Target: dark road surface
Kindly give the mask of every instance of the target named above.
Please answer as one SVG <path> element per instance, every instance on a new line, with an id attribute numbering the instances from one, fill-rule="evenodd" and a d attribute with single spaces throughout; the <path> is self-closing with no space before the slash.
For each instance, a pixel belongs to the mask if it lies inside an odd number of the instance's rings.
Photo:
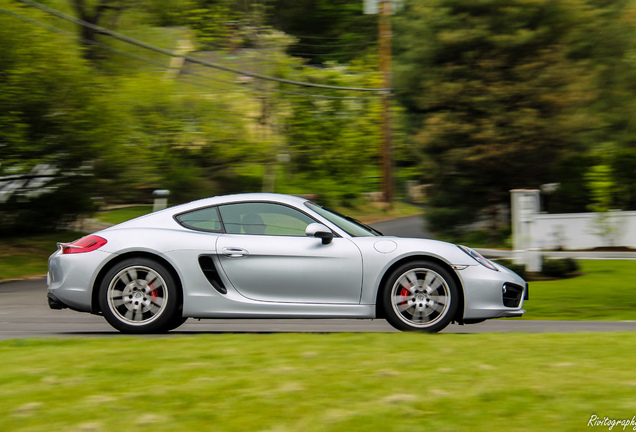
<path id="1" fill-rule="evenodd" d="M 425 227 L 425 222 L 422 215 L 416 215 L 414 216 L 405 217 L 369 224 L 387 236 L 392 236 L 412 238 L 433 238 L 429 231 Z"/>
<path id="2" fill-rule="evenodd" d="M 0 340 L 40 337 L 111 337 L 119 335 L 102 317 L 68 310 L 49 310 L 46 298 L 46 283 L 44 278 L 26 280 L 0 283 Z M 395 331 L 385 320 L 206 320 L 198 321 L 190 319 L 173 334 L 228 333 L 317 332 L 393 332 Z M 525 332 L 532 332 L 631 331 L 636 331 L 636 322 L 533 321 L 514 319 L 488 321 L 480 324 L 463 326 L 451 325 L 443 333 Z"/>

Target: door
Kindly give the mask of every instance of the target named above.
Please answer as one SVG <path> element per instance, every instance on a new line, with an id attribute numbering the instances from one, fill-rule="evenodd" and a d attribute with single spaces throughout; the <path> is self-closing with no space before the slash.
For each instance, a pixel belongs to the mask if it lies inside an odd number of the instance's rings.
<path id="1" fill-rule="evenodd" d="M 217 251 L 223 270 L 234 287 L 244 296 L 254 300 L 280 302 L 358 304 L 360 299 L 362 282 L 362 259 L 360 251 L 350 240 L 338 237 L 328 244 L 322 244 L 321 239 L 306 237 L 305 230 L 306 226 L 317 221 L 298 210 L 281 204 L 252 202 L 219 206 L 221 217 L 227 233 L 220 236 L 217 242 Z"/>

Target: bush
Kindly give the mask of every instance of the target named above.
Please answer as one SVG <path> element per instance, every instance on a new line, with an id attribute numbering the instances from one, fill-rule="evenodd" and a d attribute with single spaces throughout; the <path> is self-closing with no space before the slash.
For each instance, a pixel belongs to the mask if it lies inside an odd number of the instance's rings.
<path id="1" fill-rule="evenodd" d="M 4 203 L 0 207 L 0 236 L 43 233 L 62 228 L 83 216 L 90 215 L 96 210 L 96 206 L 90 196 L 91 187 L 93 183 L 91 176 L 79 176 L 53 180 L 41 187 L 31 189 L 27 187 L 17 191 Z"/>
<path id="2" fill-rule="evenodd" d="M 569 276 L 581 270 L 578 262 L 572 258 L 558 259 L 548 259 L 543 256 L 542 263 L 542 268 L 541 275 L 549 277 L 561 278 Z M 497 259 L 496 262 L 514 272 L 524 279 L 528 280 L 528 275 L 526 270 L 526 266 L 522 264 L 518 264 L 506 259 Z"/>
<path id="3" fill-rule="evenodd" d="M 579 267 L 578 263 L 572 258 L 560 259 L 549 259 L 543 258 L 542 263 L 542 269 L 541 273 L 545 276 L 552 277 L 565 277 L 569 275 L 578 271 Z"/>
<path id="4" fill-rule="evenodd" d="M 578 262 L 572 258 L 567 258 L 563 260 L 567 263 L 568 273 L 575 273 L 580 271 L 580 266 Z"/>

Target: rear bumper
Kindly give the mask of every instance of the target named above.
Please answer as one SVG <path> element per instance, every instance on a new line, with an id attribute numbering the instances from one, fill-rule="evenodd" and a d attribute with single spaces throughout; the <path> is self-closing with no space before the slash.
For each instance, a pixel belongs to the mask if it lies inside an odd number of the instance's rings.
<path id="1" fill-rule="evenodd" d="M 92 312 L 92 296 L 93 286 L 97 273 L 97 269 L 101 268 L 103 263 L 109 259 L 111 254 L 106 252 L 96 251 L 79 254 L 63 254 L 58 249 L 49 259 L 47 282 L 48 287 L 47 294 L 49 305 L 52 309 L 62 309 L 67 307 L 77 311 Z"/>

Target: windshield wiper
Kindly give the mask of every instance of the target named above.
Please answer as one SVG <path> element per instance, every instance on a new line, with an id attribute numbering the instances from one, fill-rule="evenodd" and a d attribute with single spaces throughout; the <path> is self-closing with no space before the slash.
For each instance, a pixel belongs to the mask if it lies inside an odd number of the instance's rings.
<path id="1" fill-rule="evenodd" d="M 384 234 L 378 230 L 354 218 L 346 215 L 340 215 L 342 216 L 346 219 L 357 224 L 374 233 L 378 235 L 379 236 L 384 236 Z"/>

